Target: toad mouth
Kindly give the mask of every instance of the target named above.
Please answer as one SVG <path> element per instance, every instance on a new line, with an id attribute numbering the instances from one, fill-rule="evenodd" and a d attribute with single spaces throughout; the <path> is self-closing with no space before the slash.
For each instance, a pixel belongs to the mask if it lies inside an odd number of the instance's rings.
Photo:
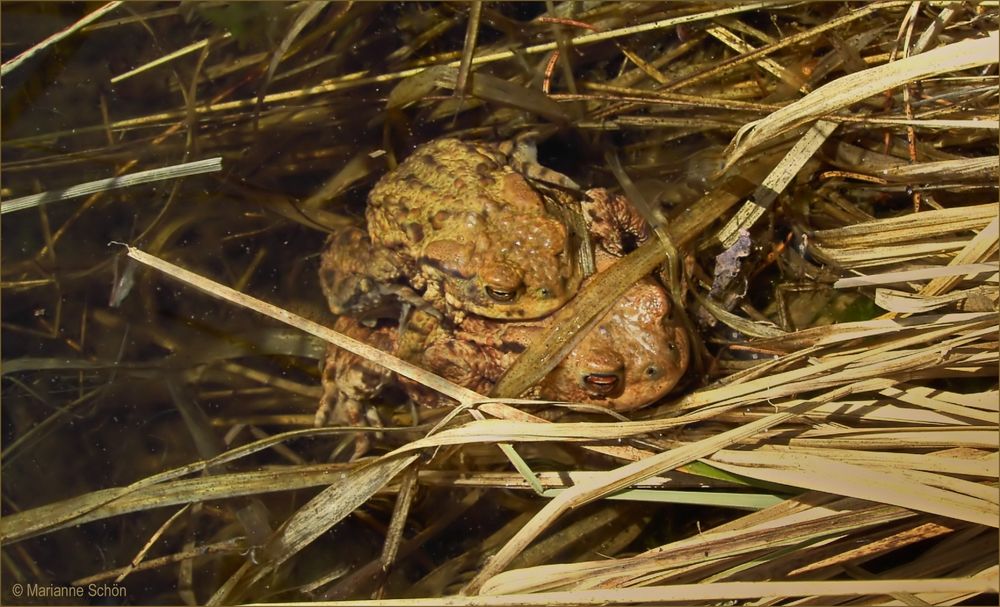
<path id="1" fill-rule="evenodd" d="M 609 373 L 592 373 L 584 376 L 584 382 L 591 391 L 601 394 L 607 394 L 613 391 L 619 383 L 619 377 L 617 374 Z"/>

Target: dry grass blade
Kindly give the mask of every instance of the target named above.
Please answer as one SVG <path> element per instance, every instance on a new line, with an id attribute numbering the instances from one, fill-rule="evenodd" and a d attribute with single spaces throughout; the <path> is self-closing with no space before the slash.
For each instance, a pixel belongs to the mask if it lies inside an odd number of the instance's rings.
<path id="1" fill-rule="evenodd" d="M 1000 121 L 987 119 L 958 120 L 938 119 L 905 119 L 835 115 L 825 117 L 825 119 L 846 123 L 865 124 L 870 124 L 874 126 L 911 126 L 915 128 L 924 130 L 945 129 L 972 129 L 995 130 L 1000 129 Z M 976 173 L 977 175 L 987 172 L 985 169 Z M 979 164 L 975 161 L 972 165 Z"/>
<path id="2" fill-rule="evenodd" d="M 14 212 L 51 203 L 89 195 L 100 192 L 170 179 L 175 179 L 222 170 L 222 157 L 217 157 L 166 167 L 158 168 L 80 184 L 59 190 L 46 192 L 3 201 L 0 205 L 0 214 Z"/>
<path id="3" fill-rule="evenodd" d="M 754 61 L 785 48 L 798 44 L 815 37 L 824 32 L 829 31 L 865 17 L 880 10 L 904 4 L 893 0 L 887 0 L 879 2 L 873 2 L 863 7 L 804 31 L 784 36 L 780 40 L 758 49 L 724 61 L 705 69 L 698 70 L 695 74 L 670 83 L 666 88 L 671 89 L 677 89 L 690 86 L 719 76 L 741 65 Z"/>
<path id="4" fill-rule="evenodd" d="M 507 442 L 590 441 L 619 439 L 651 431 L 663 430 L 665 426 L 677 425 L 672 421 L 593 423 L 569 423 L 547 424 L 506 420 L 482 420 L 470 422 L 459 427 L 446 429 L 433 435 L 409 443 L 393 452 L 393 455 L 424 449 L 457 444 L 496 443 Z"/>
<path id="5" fill-rule="evenodd" d="M 936 210 L 890 218 L 858 223 L 841 228 L 817 231 L 814 237 L 821 243 L 829 246 L 852 247 L 862 247 L 884 242 L 903 242 L 923 237 L 932 237 L 958 231 L 983 229 L 995 218 L 1000 210 L 1000 205 L 995 203 L 966 207 Z"/>
<path id="6" fill-rule="evenodd" d="M 282 469 L 221 474 L 174 480 L 165 480 L 153 485 L 145 484 L 141 487 L 114 488 L 104 489 L 52 504 L 6 516 L 0 522 L 0 540 L 8 544 L 68 527 L 136 512 L 171 506 L 279 491 L 284 491 L 332 485 L 344 479 L 345 469 L 344 465 L 298 466 Z M 926 470 L 976 476 L 996 476 L 996 462 L 920 456 L 914 465 Z M 506 488 L 519 487 L 527 488 L 527 482 L 522 476 L 498 473 L 493 480 L 488 473 L 471 478 L 446 479 L 442 481 L 445 485 Z M 582 472 L 578 473 L 544 473 L 539 475 L 543 486 L 552 489 L 563 489 L 570 485 L 590 478 L 599 473 Z M 653 478 L 642 483 L 645 487 L 671 486 L 667 480 Z M 421 481 L 433 485 L 438 471 L 421 474 Z M 304 431 L 294 436 L 330 434 L 330 429 Z M 182 473 L 191 474 L 209 466 L 213 462 L 206 462 L 199 468 L 184 469 Z M 278 439 L 287 440 L 293 436 L 283 436 Z"/>
<path id="7" fill-rule="evenodd" d="M 52 504 L 6 516 L 0 524 L 0 538 L 7 544 L 71 526 L 161 507 L 278 491 L 328 485 L 341 478 L 344 469 L 325 466 L 311 469 L 298 469 L 222 474 L 189 479 L 165 480 L 155 484 L 144 483 L 141 487 L 129 487 L 104 489 Z M 198 470 L 184 470 L 187 475 Z"/>
<path id="8" fill-rule="evenodd" d="M 824 419 L 839 412 L 847 416 L 863 420 L 875 420 L 910 423 L 916 425 L 924 424 L 937 425 L 949 425 L 961 420 L 972 420 L 988 423 L 996 420 L 996 406 L 992 411 L 978 408 L 971 403 L 951 398 L 957 396 L 943 391 L 936 393 L 922 387 L 910 387 L 902 383 L 897 384 L 879 391 L 875 398 L 843 400 L 818 410 Z M 793 406 L 799 401 L 790 398 L 784 405 Z M 991 392 L 978 393 L 985 398 L 990 398 Z"/>
<path id="9" fill-rule="evenodd" d="M 883 169 L 878 175 L 892 181 L 915 182 L 924 181 L 930 178 L 941 180 L 947 179 L 966 180 L 983 179 L 995 182 L 1000 176 L 1000 156 L 988 156 L 987 157 L 919 163 Z"/>
<path id="10" fill-rule="evenodd" d="M 16 69 L 22 64 L 46 49 L 76 32 L 110 12 L 118 8 L 124 2 L 114 1 L 106 4 L 64 29 L 48 37 L 12 59 L 4 63 L 0 69 L 0 76 L 4 76 Z"/>
<path id="11" fill-rule="evenodd" d="M 889 246 L 881 246 L 842 248 L 818 248 L 819 256 L 841 268 L 853 270 L 883 266 L 894 266 L 898 264 L 920 260 L 933 261 L 962 248 L 966 244 L 964 240 L 950 239 L 927 242 Z M 928 271 L 949 271 L 941 268 L 927 268 Z M 841 285 L 840 280 L 856 280 L 853 278 L 839 279 L 835 284 Z M 902 274 L 910 271 L 901 269 Z M 858 286 L 863 283 L 854 283 Z"/>
<path id="12" fill-rule="evenodd" d="M 230 38 L 232 34 L 226 33 L 214 40 L 204 39 L 181 48 L 166 54 L 154 60 L 113 77 L 108 80 L 112 85 L 170 62 L 176 59 L 206 48 L 210 42 L 216 43 Z"/>
<path id="13" fill-rule="evenodd" d="M 738 315 L 728 311 L 710 298 L 704 298 L 699 295 L 695 297 L 699 302 L 716 320 L 741 333 L 751 337 L 764 338 L 775 338 L 787 333 L 771 323 L 750 321 Z"/>
<path id="14" fill-rule="evenodd" d="M 460 96 L 464 96 L 467 91 L 467 86 L 479 28 L 482 9 L 482 0 L 473 0 L 470 5 L 470 10 L 460 63 L 455 81 L 455 90 Z"/>
<path id="15" fill-rule="evenodd" d="M 951 209 L 935 210 L 898 217 L 862 222 L 840 228 L 816 231 L 813 249 L 819 259 L 846 270 L 871 272 L 870 268 L 885 267 L 891 271 L 863 276 L 843 278 L 836 281 L 835 288 L 842 288 L 934 279 L 941 277 L 954 277 L 952 286 L 957 285 L 963 275 L 968 275 L 964 280 L 972 280 L 975 273 L 995 272 L 995 264 L 987 263 L 994 238 L 989 223 L 995 218 L 997 205 L 991 204 Z M 967 239 L 967 230 L 981 231 L 974 239 Z M 950 263 L 946 266 L 941 265 L 945 259 Z"/>
<path id="16" fill-rule="evenodd" d="M 258 108 L 262 102 L 265 94 L 281 62 L 290 48 L 304 28 L 318 16 L 328 5 L 329 1 L 315 1 L 305 5 L 288 30 L 273 55 L 271 59 L 257 98 Z"/>
<path id="17" fill-rule="evenodd" d="M 785 485 L 805 488 L 918 510 L 994 527 L 1000 526 L 1000 511 L 996 504 L 915 482 L 912 478 L 886 469 L 873 469 L 801 453 L 756 452 L 750 453 L 729 451 L 715 454 L 709 459 L 724 470 L 752 478 Z"/>
<path id="18" fill-rule="evenodd" d="M 954 537 L 955 527 L 934 522 L 930 522 L 915 527 L 908 525 L 897 527 L 891 535 L 883 534 L 870 536 L 872 541 L 865 546 L 847 550 L 826 558 L 820 558 L 793 571 L 792 575 L 799 575 L 810 572 L 819 571 L 833 567 L 842 566 L 852 569 L 852 576 L 859 568 L 851 563 L 862 560 L 869 560 L 872 555 L 883 553 L 895 546 L 904 546 L 950 534 Z M 915 604 L 921 604 L 914 597 L 906 601 Z M 860 579 L 872 579 L 861 573 Z"/>
<path id="19" fill-rule="evenodd" d="M 385 106 L 389 109 L 402 108 L 422 100 L 437 87 L 443 87 L 454 88 L 458 73 L 458 68 L 451 66 L 433 66 L 402 80 L 391 89 Z"/>
<path id="20" fill-rule="evenodd" d="M 251 584 L 261 579 L 287 559 L 298 552 L 335 524 L 350 514 L 403 470 L 416 460 L 418 455 L 394 459 L 381 459 L 344 474 L 341 482 L 332 484 L 297 511 L 275 534 L 263 548 L 261 565 L 254 566 L 246 575 L 246 583 Z"/>
<path id="21" fill-rule="evenodd" d="M 467 90 L 462 93 L 476 98 L 494 102 L 502 106 L 522 109 L 557 123 L 565 124 L 569 122 L 569 116 L 565 108 L 537 90 L 485 74 L 475 73 L 468 76 Z M 452 79 L 453 69 L 447 68 L 436 80 L 436 84 L 444 88 L 452 88 L 456 86 Z"/>
<path id="22" fill-rule="evenodd" d="M 148 254 L 133 247 L 129 247 L 128 255 L 139 262 L 157 269 L 174 278 L 215 296 L 279 320 L 383 366 L 398 374 L 420 383 L 462 403 L 472 403 L 482 399 L 479 395 L 465 388 L 452 383 L 417 366 L 397 358 L 369 345 L 331 330 L 319 324 L 275 306 L 251 297 Z"/>
<path id="23" fill-rule="evenodd" d="M 994 218 L 991 223 L 971 240 L 950 262 L 949 266 L 961 266 L 965 264 L 976 264 L 984 262 L 996 254 L 1000 245 L 1000 218 Z M 932 280 L 920 291 L 920 295 L 927 296 L 934 296 L 946 293 L 959 283 L 961 279 L 955 275 L 938 277 Z"/>
<path id="24" fill-rule="evenodd" d="M 652 548 L 637 555 L 624 558 L 553 565 L 508 571 L 494 577 L 484 589 L 490 594 L 549 591 L 554 590 L 605 588 L 620 588 L 659 583 L 681 576 L 692 568 L 720 562 L 733 562 L 742 557 L 799 545 L 826 541 L 877 525 L 913 519 L 914 514 L 898 507 L 868 504 L 857 500 L 844 499 L 833 501 L 817 499 L 818 494 L 810 493 L 800 498 L 793 498 L 771 507 L 748 515 L 699 535 Z"/>
<path id="25" fill-rule="evenodd" d="M 775 199 L 782 193 L 792 180 L 838 126 L 834 123 L 821 120 L 806 132 L 783 158 L 763 182 L 751 201 L 747 201 L 720 231 L 716 238 L 725 247 L 731 247 L 735 243 L 741 229 L 748 229 L 753 226 Z"/>
<path id="26" fill-rule="evenodd" d="M 764 58 L 756 61 L 759 67 L 772 74 L 793 88 L 799 90 L 803 93 L 808 93 L 812 89 L 801 78 L 772 59 Z M 727 46 L 740 53 L 751 53 L 757 49 L 748 44 L 730 30 L 721 26 L 711 26 L 705 31 Z"/>
<path id="27" fill-rule="evenodd" d="M 994 288 L 977 287 L 977 288 L 954 291 L 944 295 L 934 296 L 926 296 L 895 290 L 882 288 L 876 289 L 874 301 L 881 308 L 890 312 L 906 314 L 921 314 L 959 303 L 967 304 L 971 300 L 982 303 L 976 309 L 995 309 L 998 297 L 998 289 Z"/>
<path id="28" fill-rule="evenodd" d="M 805 367 L 767 374 L 753 379 L 738 381 L 719 387 L 710 387 L 688 395 L 672 405 L 673 410 L 701 409 L 707 413 L 709 407 L 729 408 L 743 404 L 767 401 L 825 387 L 850 385 L 857 382 L 851 393 L 875 389 L 881 390 L 894 382 L 883 378 L 916 370 L 939 361 L 942 355 L 966 340 L 961 337 L 935 343 L 935 339 L 978 329 L 985 335 L 994 330 L 995 316 L 988 314 L 966 316 L 956 325 L 951 322 L 938 322 L 937 328 L 914 332 L 896 323 L 895 327 L 881 323 L 860 323 L 852 328 L 825 335 L 822 343 L 832 343 L 862 336 L 867 328 L 874 335 L 886 331 L 899 331 L 904 335 L 877 347 L 869 347 L 849 354 L 824 357 Z M 805 356 L 813 357 L 817 352 L 804 349 L 786 358 L 772 361 L 773 366 L 784 366 Z M 932 344 L 923 349 L 911 351 L 910 347 L 922 343 Z"/>
<path id="29" fill-rule="evenodd" d="M 820 447 L 854 449 L 852 448 L 893 450 L 907 447 L 929 449 L 964 448 L 991 450 L 998 449 L 1000 437 L 987 426 L 983 426 L 903 427 L 871 430 L 847 429 L 817 429 L 808 431 L 790 441 L 790 444 Z"/>
<path id="30" fill-rule="evenodd" d="M 877 595 L 903 593 L 954 593 L 985 594 L 997 591 L 998 585 L 995 573 L 991 576 L 944 579 L 896 579 L 865 581 L 753 582 L 731 582 L 708 584 L 683 584 L 637 588 L 520 594 L 511 594 L 475 597 L 456 597 L 425 599 L 366 600 L 340 601 L 325 603 L 333 607 L 472 607 L 612 605 L 660 604 L 664 602 L 731 601 L 767 598 L 806 597 L 831 597 Z"/>
<path id="31" fill-rule="evenodd" d="M 797 454 L 815 455 L 860 466 L 875 466 L 890 469 L 919 470 L 987 479 L 1000 475 L 1000 459 L 996 453 L 978 457 L 961 457 L 955 456 L 885 452 L 805 447 L 799 446 L 792 448 L 770 445 L 759 448 L 764 451 L 787 452 Z M 731 451 L 720 451 L 721 457 L 727 456 Z"/>
<path id="32" fill-rule="evenodd" d="M 662 452 L 648 458 L 608 472 L 594 482 L 578 485 L 562 493 L 551 501 L 496 554 L 467 586 L 466 592 L 477 592 L 489 579 L 498 574 L 536 537 L 566 511 L 624 488 L 645 478 L 673 469 L 700 458 L 705 457 L 727 446 L 748 438 L 784 422 L 816 405 L 835 399 L 841 394 L 834 391 L 787 412 L 777 414 L 752 422 L 698 442 Z"/>
<path id="33" fill-rule="evenodd" d="M 988 273 L 997 273 L 998 265 L 994 263 L 976 263 L 960 265 L 891 272 L 841 279 L 834 284 L 834 288 L 849 288 L 861 286 L 876 285 L 936 279 L 942 277 L 948 277 L 972 275 Z"/>
<path id="34" fill-rule="evenodd" d="M 417 455 L 403 458 L 377 460 L 344 473 L 339 483 L 332 484 L 313 498 L 288 519 L 282 527 L 277 530 L 263 547 L 261 560 L 250 559 L 220 587 L 208 604 L 217 605 L 238 601 L 254 585 L 285 561 L 352 512 L 414 461 Z"/>
<path id="35" fill-rule="evenodd" d="M 987 37 L 957 42 L 924 53 L 881 66 L 844 76 L 815 90 L 798 101 L 781 109 L 762 119 L 748 124 L 741 129 L 727 151 L 726 166 L 730 166 L 751 149 L 802 124 L 886 90 L 926 77 L 1000 62 L 1000 34 L 992 31 Z"/>
<path id="36" fill-rule="evenodd" d="M 0 541 L 14 541 L 61 528 L 80 521 L 96 520 L 107 515 L 130 512 L 156 506 L 161 503 L 184 503 L 189 500 L 196 500 L 198 485 L 194 484 L 195 494 L 186 493 L 184 481 L 169 482 L 184 476 L 204 471 L 211 467 L 222 465 L 296 437 L 330 433 L 331 429 L 310 429 L 275 436 L 233 449 L 207 461 L 200 461 L 144 478 L 128 486 L 101 490 L 52 504 L 25 511 L 0 519 Z M 217 480 L 216 489 L 226 492 L 234 489 Z M 205 479 L 220 479 L 219 475 Z M 239 490 L 231 495 L 242 495 Z"/>

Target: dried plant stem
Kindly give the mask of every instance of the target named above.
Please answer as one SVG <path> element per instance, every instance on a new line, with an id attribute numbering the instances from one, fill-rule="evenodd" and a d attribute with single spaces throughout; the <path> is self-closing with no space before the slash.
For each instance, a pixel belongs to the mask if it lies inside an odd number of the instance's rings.
<path id="1" fill-rule="evenodd" d="M 31 58 L 43 50 L 67 37 L 96 20 L 119 7 L 123 3 L 120 1 L 113 1 L 90 13 L 70 26 L 50 36 L 22 53 L 13 59 L 3 64 L 0 68 L 0 75 L 5 76 Z"/>
<path id="2" fill-rule="evenodd" d="M 830 581 L 719 582 L 708 584 L 684 584 L 643 587 L 532 593 L 489 596 L 412 599 L 340 601 L 325 604 L 338 607 L 408 607 L 441 606 L 498 607 L 512 605 L 536 606 L 646 604 L 660 604 L 667 599 L 672 602 L 703 601 L 728 601 L 777 597 L 807 596 L 818 597 L 873 596 L 900 593 L 920 594 L 931 593 L 964 593 L 975 594 L 997 592 L 997 567 L 993 567 L 988 575 L 947 579 L 917 579 Z"/>
<path id="3" fill-rule="evenodd" d="M 286 102 L 304 97 L 344 90 L 367 85 L 394 81 L 416 75 L 430 68 L 422 66 L 384 74 L 372 75 L 367 71 L 355 72 L 324 81 L 314 86 L 266 95 L 261 103 Z M 686 23 L 708 20 L 716 17 L 761 9 L 776 3 L 768 1 L 762 1 L 735 6 L 708 12 L 685 16 L 579 36 L 568 41 L 571 45 L 578 46 L 659 29 L 663 29 Z M 507 50 L 471 58 L 471 65 L 479 65 L 512 58 L 522 54 L 539 54 L 557 49 L 555 41 L 531 46 L 520 50 Z M 184 109 L 115 122 L 111 128 L 127 128 L 176 119 L 185 115 Z M 211 103 L 197 106 L 194 111 L 199 114 L 221 112 L 251 108 L 257 104 L 257 98 L 220 103 Z M 461 60 L 456 60 L 446 65 L 459 68 Z M 27 138 L 18 141 L 29 141 L 35 138 Z"/>
<path id="4" fill-rule="evenodd" d="M 163 260 L 133 247 L 128 247 L 128 255 L 137 261 L 154 268 L 214 296 L 278 320 L 383 366 L 400 375 L 420 383 L 462 403 L 468 404 L 482 400 L 481 395 L 430 373 L 419 367 L 390 355 L 376 348 L 332 330 L 320 324 L 258 299 L 254 298 Z"/>
<path id="5" fill-rule="evenodd" d="M 210 41 L 209 39 L 203 39 L 160 57 L 150 62 L 118 75 L 111 78 L 110 83 L 114 84 L 169 62 L 178 58 L 207 47 Z M 231 38 L 231 34 L 227 31 L 217 39 L 220 41 Z"/>
<path id="6" fill-rule="evenodd" d="M 569 510 L 630 486 L 636 482 L 710 455 L 718 450 L 789 420 L 812 407 L 838 397 L 841 390 L 835 390 L 829 393 L 805 402 L 798 407 L 738 427 L 707 439 L 662 452 L 640 461 L 609 471 L 591 482 L 577 485 L 561 493 L 542 508 L 497 554 L 492 557 L 465 589 L 467 593 L 477 593 L 489 579 L 504 570 L 517 555 L 523 550 L 543 531 L 548 528 L 563 514 Z"/>
<path id="7" fill-rule="evenodd" d="M 36 194 L 5 201 L 0 204 L 0 215 L 50 203 L 89 195 L 104 191 L 170 179 L 176 179 L 204 173 L 215 172 L 222 170 L 222 157 L 208 159 L 134 173 L 80 184 L 63 189 Z"/>

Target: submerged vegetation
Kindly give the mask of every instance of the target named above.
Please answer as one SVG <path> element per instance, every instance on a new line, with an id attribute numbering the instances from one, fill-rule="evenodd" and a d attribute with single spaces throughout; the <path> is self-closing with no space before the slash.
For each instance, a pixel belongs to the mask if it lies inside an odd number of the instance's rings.
<path id="1" fill-rule="evenodd" d="M 11 584 L 119 588 L 111 600 L 141 604 L 384 599 L 383 605 L 458 594 L 455 605 L 490 599 L 543 604 L 989 604 L 998 598 L 998 448 L 998 31 L 997 2 L 888 2 L 652 2 L 398 3 L 358 2 L 4 3 L 2 7 L 2 486 L 3 602 L 32 603 Z M 370 186 L 418 145 L 444 135 L 502 142 L 529 133 L 538 141 L 538 161 L 583 185 L 625 192 L 655 234 L 586 286 L 511 367 L 490 399 L 418 372 L 418 378 L 459 404 L 417 413 L 386 396 L 372 452 L 355 462 L 342 461 L 352 430 L 313 427 L 326 341 L 356 349 L 336 333 L 316 276 L 320 252 L 331 229 L 361 223 Z M 671 395 L 625 416 L 595 407 L 516 400 L 609 302 L 650 272 L 668 286 L 693 336 L 691 368 Z M 395 369 L 392 356 L 361 352 Z"/>

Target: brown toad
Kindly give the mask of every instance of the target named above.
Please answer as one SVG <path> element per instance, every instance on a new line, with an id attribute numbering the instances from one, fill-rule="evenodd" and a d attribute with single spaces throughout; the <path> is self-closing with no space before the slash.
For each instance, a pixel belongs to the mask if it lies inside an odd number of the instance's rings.
<path id="1" fill-rule="evenodd" d="M 577 291 L 582 278 L 573 231 L 546 208 L 547 200 L 499 146 L 443 138 L 421 145 L 392 172 L 382 177 L 369 194 L 366 214 L 368 233 L 376 250 L 391 260 L 391 271 L 381 274 L 376 266 L 369 272 L 375 285 L 399 284 L 401 277 L 422 294 L 423 301 L 458 323 L 468 313 L 494 319 L 530 319 L 544 317 L 559 308 Z"/>
<path id="2" fill-rule="evenodd" d="M 683 327 L 671 319 L 669 299 L 664 289 L 651 277 L 643 278 L 627 291 L 580 342 L 528 395 L 539 399 L 591 403 L 624 412 L 650 404 L 668 393 L 685 373 L 689 358 L 689 339 Z M 486 395 L 518 355 L 545 330 L 548 319 L 532 321 L 504 321 L 469 317 L 457 328 L 449 328 L 419 311 L 402 331 L 393 323 L 371 328 L 352 318 L 341 317 L 334 328 L 412 362 L 467 388 Z M 331 345 L 323 374 L 323 395 L 317 417 L 318 424 L 365 425 L 373 412 L 366 404 L 393 380 L 392 374 L 380 366 Z M 438 405 L 444 399 L 417 384 L 400 379 L 399 383 L 417 405 Z M 359 454 L 368 449 L 368 438 L 360 438 L 356 446 Z M 601 268 L 611 264 L 611 258 L 605 255 L 599 258 Z"/>
<path id="3" fill-rule="evenodd" d="M 532 398 L 597 404 L 619 411 L 627 411 L 650 404 L 670 391 L 684 374 L 689 362 L 689 337 L 681 324 L 672 319 L 670 299 L 664 288 L 651 277 L 645 277 L 629 288 L 554 369 L 547 374 L 529 394 Z M 477 318 L 468 320 L 455 330 L 438 329 L 428 341 L 420 364 L 451 380 L 486 394 L 522 351 L 545 331 L 552 318 L 526 322 L 500 322 Z M 598 267 L 601 271 L 611 264 L 611 257 L 598 256 Z M 489 361 L 487 366 L 477 367 L 477 360 Z"/>

